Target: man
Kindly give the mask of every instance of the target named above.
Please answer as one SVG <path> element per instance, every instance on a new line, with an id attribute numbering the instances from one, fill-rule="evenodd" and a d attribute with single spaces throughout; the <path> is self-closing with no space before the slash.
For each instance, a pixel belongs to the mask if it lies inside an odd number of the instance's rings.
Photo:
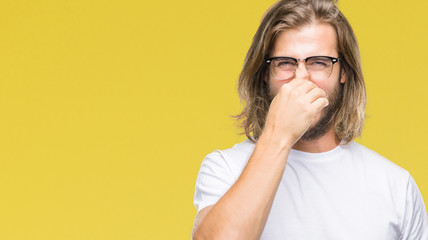
<path id="1" fill-rule="evenodd" d="M 242 122 L 248 139 L 230 149 L 210 153 L 203 161 L 197 178 L 194 203 L 198 211 L 195 221 L 193 239 L 354 239 L 363 240 L 407 239 L 428 240 L 428 226 L 426 210 L 420 193 L 415 182 L 408 172 L 374 152 L 352 141 L 356 136 L 360 135 L 364 118 L 366 96 L 357 42 L 351 27 L 332 0 L 279 0 L 265 13 L 246 58 L 239 82 L 240 97 L 247 103 L 239 118 Z"/>

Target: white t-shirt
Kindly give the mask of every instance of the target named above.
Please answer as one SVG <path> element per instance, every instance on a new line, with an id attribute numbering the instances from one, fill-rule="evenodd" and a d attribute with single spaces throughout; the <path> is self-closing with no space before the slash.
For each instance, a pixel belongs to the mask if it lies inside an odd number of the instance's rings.
<path id="1" fill-rule="evenodd" d="M 344 145 L 340 145 L 331 151 L 320 153 L 307 153 L 291 149 L 283 176 L 279 186 L 268 218 L 261 239 L 326 240 L 390 240 L 395 239 L 428 240 L 428 225 L 427 214 L 421 194 L 414 180 L 407 171 L 371 150 L 355 142 Z M 217 150 L 206 156 L 201 165 L 196 182 L 194 204 L 198 212 L 205 207 L 214 204 L 223 196 L 239 177 L 254 149 L 255 145 L 247 139 L 231 148 L 223 151 Z"/>

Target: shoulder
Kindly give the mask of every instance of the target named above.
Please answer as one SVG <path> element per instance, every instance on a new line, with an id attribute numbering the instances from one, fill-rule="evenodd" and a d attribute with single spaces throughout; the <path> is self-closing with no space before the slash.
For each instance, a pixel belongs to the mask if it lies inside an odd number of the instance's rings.
<path id="1" fill-rule="evenodd" d="M 355 177 L 362 180 L 366 185 L 367 189 L 371 189 L 372 192 L 385 197 L 385 202 L 392 200 L 391 204 L 397 207 L 399 206 L 403 206 L 408 185 L 411 177 L 408 171 L 400 166 L 372 150 L 360 144 L 353 142 L 352 142 L 344 147 L 349 153 L 352 171 Z"/>
<path id="2" fill-rule="evenodd" d="M 240 143 L 236 144 L 232 147 L 227 149 L 219 150 L 220 149 L 215 150 L 207 155 L 202 162 L 201 166 L 208 166 L 212 169 L 221 169 L 229 171 L 236 174 L 238 171 L 240 175 L 240 173 L 245 166 L 253 151 L 255 146 L 256 145 L 247 139 Z"/>
<path id="3" fill-rule="evenodd" d="M 425 206 L 420 192 L 414 180 L 408 171 L 374 151 L 352 141 L 351 143 L 343 147 L 349 152 L 352 157 L 353 166 L 360 177 L 364 179 L 367 187 L 370 191 L 369 198 L 374 196 L 373 201 L 379 201 L 378 209 L 393 209 L 396 214 L 396 221 L 400 229 L 400 237 L 404 239 L 425 239 L 428 234 L 428 223 Z"/>
<path id="4" fill-rule="evenodd" d="M 402 180 L 407 182 L 409 175 L 408 171 L 397 164 L 388 159 L 376 152 L 356 142 L 352 142 L 344 146 L 344 149 L 352 155 L 354 160 L 359 162 L 368 170 L 376 171 L 376 173 L 381 175 L 383 174 L 390 175 L 393 177 L 398 177 Z"/>
<path id="5" fill-rule="evenodd" d="M 242 142 L 237 144 L 236 144 L 231 148 L 219 151 L 226 159 L 235 163 L 236 164 L 246 164 L 249 158 L 254 150 L 255 144 L 250 141 L 250 140 L 247 139 Z"/>
<path id="6" fill-rule="evenodd" d="M 246 140 L 245 142 L 239 143 L 228 149 L 222 150 L 215 150 L 206 156 L 203 160 L 196 180 L 194 204 L 198 211 L 208 206 L 215 204 L 228 190 L 234 183 L 240 175 L 248 160 L 252 153 L 254 146 L 250 141 Z"/>

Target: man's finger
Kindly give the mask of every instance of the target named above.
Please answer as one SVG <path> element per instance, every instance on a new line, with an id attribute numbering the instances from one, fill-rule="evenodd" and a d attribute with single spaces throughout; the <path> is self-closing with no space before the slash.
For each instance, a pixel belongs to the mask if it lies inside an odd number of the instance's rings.
<path id="1" fill-rule="evenodd" d="M 326 93 L 321 89 L 317 87 L 312 89 L 309 92 L 303 96 L 308 102 L 312 103 L 319 98 L 324 97 L 326 97 Z"/>
<path id="2" fill-rule="evenodd" d="M 328 106 L 329 102 L 327 98 L 326 97 L 322 97 L 317 99 L 312 103 L 313 110 L 314 108 L 314 113 L 318 112 L 324 108 L 324 107 Z"/>

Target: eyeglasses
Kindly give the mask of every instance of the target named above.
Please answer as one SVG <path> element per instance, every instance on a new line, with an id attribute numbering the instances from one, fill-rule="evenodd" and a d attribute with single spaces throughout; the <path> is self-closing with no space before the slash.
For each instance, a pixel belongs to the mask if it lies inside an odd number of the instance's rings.
<path id="1" fill-rule="evenodd" d="M 290 57 L 274 57 L 266 59 L 265 63 L 271 66 L 273 71 L 273 75 L 275 79 L 280 80 L 284 80 L 289 79 L 295 76 L 296 70 L 298 66 L 298 62 L 305 61 L 305 66 L 307 70 L 309 75 L 312 79 L 319 80 L 323 80 L 329 78 L 331 74 L 333 67 L 333 63 L 339 62 L 340 58 L 336 58 L 327 56 L 313 56 L 303 59 L 298 59 Z"/>

